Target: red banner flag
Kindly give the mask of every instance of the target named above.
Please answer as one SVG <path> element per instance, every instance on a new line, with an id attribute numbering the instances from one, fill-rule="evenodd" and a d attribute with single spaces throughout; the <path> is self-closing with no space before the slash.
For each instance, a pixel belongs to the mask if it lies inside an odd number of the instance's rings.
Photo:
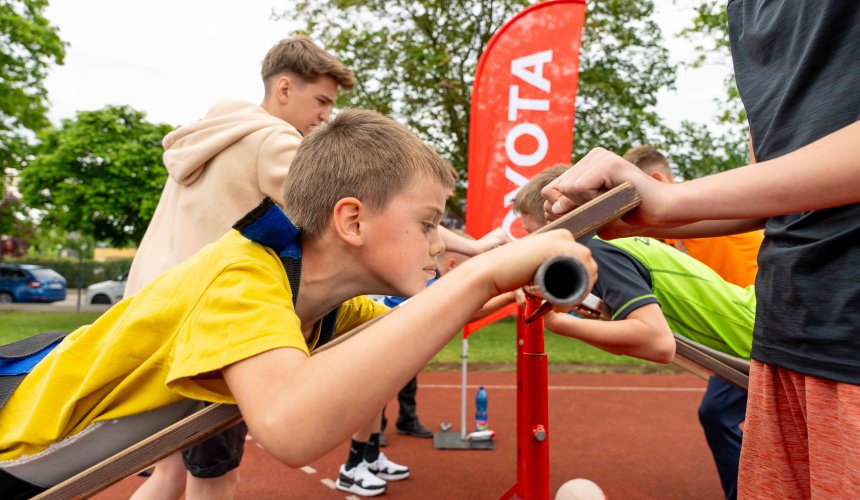
<path id="1" fill-rule="evenodd" d="M 468 177 L 466 231 L 476 239 L 501 225 L 512 239 L 526 235 L 521 223 L 513 208 L 513 201 L 520 187 L 538 172 L 554 164 L 570 162 L 573 141 L 574 105 L 578 82 L 579 56 L 586 9 L 584 0 L 550 0 L 533 5 L 516 15 L 493 35 L 479 61 L 473 85 L 468 160 Z M 515 312 L 516 305 L 505 308 L 464 328 L 464 338 L 485 325 Z"/>

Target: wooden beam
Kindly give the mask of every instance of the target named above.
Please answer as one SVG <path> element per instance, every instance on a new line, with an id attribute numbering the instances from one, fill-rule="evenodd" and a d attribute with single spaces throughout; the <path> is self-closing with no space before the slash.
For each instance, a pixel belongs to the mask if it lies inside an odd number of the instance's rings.
<path id="1" fill-rule="evenodd" d="M 727 381 L 736 385 L 744 390 L 748 390 L 749 380 L 748 372 L 746 373 L 707 352 L 687 339 L 676 335 L 676 357 L 682 358 L 682 364 L 686 360 L 722 378 Z M 700 373 L 692 370 L 695 374 L 700 375 Z M 682 368 L 688 368 L 679 363 Z"/>
<path id="2" fill-rule="evenodd" d="M 81 498 L 97 493 L 118 481 L 150 466 L 168 456 L 220 432 L 241 421 L 241 416 L 236 405 L 213 404 L 174 424 L 142 441 L 53 487 L 34 498 L 42 500 L 67 500 L 71 498 Z"/>
<path id="3" fill-rule="evenodd" d="M 611 190 L 604 193 L 553 222 L 537 230 L 535 234 L 542 233 L 556 229 L 568 229 L 578 241 L 586 239 L 602 228 L 607 226 L 621 218 L 626 213 L 639 206 L 641 199 L 635 188 L 629 182 L 625 182 Z"/>

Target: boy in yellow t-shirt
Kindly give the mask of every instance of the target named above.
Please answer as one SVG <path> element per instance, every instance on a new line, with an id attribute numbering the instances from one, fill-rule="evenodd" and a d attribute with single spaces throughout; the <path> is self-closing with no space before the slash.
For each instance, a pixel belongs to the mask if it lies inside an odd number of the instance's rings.
<path id="1" fill-rule="evenodd" d="M 435 259 L 444 249 L 437 229 L 448 196 L 456 177 L 449 164 L 398 123 L 371 111 L 344 110 L 330 123 L 307 135 L 297 153 L 285 182 L 286 204 L 283 212 L 268 199 L 234 226 L 232 231 L 109 310 L 93 324 L 74 331 L 31 370 L 0 411 L 0 480 L 30 494 L 50 487 L 188 413 L 194 401 L 237 403 L 252 435 L 270 454 L 289 466 L 301 466 L 326 453 L 379 414 L 379 410 L 489 299 L 528 283 L 543 260 L 564 254 L 583 260 L 594 279 L 596 268 L 587 250 L 564 231 L 555 231 L 518 241 L 473 258 L 425 290 L 425 282 L 436 273 Z M 350 340 L 309 358 L 310 349 L 386 311 L 362 294 L 419 295 Z"/>

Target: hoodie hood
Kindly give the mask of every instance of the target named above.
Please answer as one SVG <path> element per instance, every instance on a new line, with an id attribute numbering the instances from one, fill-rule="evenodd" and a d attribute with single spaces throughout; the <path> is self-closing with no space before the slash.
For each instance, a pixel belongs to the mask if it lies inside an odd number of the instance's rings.
<path id="1" fill-rule="evenodd" d="M 200 176 L 211 159 L 248 135 L 267 130 L 283 129 L 285 124 L 294 131 L 297 137 L 301 139 L 301 134 L 283 120 L 272 115 L 259 106 L 244 101 L 226 100 L 218 103 L 199 121 L 180 128 L 166 135 L 163 141 L 164 152 L 163 160 L 171 178 L 180 185 L 190 185 Z"/>

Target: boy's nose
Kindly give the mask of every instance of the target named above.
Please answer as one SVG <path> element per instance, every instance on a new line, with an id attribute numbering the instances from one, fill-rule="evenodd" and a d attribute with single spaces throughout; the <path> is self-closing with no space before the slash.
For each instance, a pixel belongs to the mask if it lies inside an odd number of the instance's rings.
<path id="1" fill-rule="evenodd" d="M 430 251 L 431 255 L 435 257 L 441 254 L 445 251 L 445 245 L 438 230 L 433 231 L 433 235 L 431 240 Z"/>

